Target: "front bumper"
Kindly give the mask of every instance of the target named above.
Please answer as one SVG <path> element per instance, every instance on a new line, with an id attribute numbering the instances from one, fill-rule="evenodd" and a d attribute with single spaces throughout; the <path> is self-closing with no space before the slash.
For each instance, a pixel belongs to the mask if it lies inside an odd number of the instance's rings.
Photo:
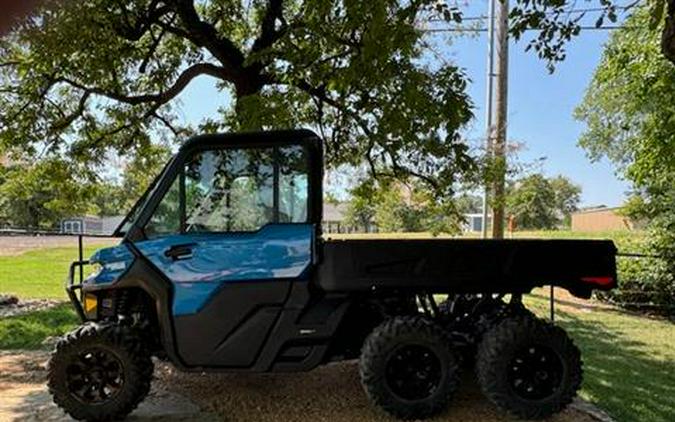
<path id="1" fill-rule="evenodd" d="M 84 266 L 89 265 L 90 261 L 88 260 L 74 261 L 70 266 L 68 277 L 66 284 L 66 291 L 78 315 L 83 322 L 86 321 L 86 315 L 82 304 L 83 300 L 83 295 L 82 290 L 84 278 L 83 277 Z M 79 269 L 79 282 L 75 283 L 75 274 L 77 269 Z"/>

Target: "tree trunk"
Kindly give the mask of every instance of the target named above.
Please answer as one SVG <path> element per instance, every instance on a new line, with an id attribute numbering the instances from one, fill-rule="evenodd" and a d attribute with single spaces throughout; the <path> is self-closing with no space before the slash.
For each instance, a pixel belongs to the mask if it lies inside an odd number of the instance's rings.
<path id="1" fill-rule="evenodd" d="M 259 94 L 264 86 L 264 83 L 259 75 L 251 75 L 251 76 L 238 80 L 235 84 L 235 112 L 239 131 L 240 130 L 261 130 L 262 126 L 258 123 L 254 123 L 247 119 L 247 115 L 251 111 L 245 111 L 243 107 L 243 101 L 248 97 L 254 96 Z"/>

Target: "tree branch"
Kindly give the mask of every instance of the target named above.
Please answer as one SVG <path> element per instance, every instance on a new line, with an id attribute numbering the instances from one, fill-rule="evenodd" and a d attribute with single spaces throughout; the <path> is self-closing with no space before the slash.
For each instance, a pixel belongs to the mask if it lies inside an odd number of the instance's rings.
<path id="1" fill-rule="evenodd" d="M 206 22 L 202 21 L 194 6 L 193 0 L 174 0 L 176 10 L 184 26 L 187 38 L 198 46 L 206 48 L 231 74 L 240 77 L 243 71 L 243 65 L 245 58 L 243 54 L 231 40 L 221 37 L 214 26 Z"/>
<path id="2" fill-rule="evenodd" d="M 283 0 L 269 0 L 261 25 L 261 31 L 260 35 L 254 42 L 251 49 L 252 52 L 259 52 L 269 47 L 282 36 L 285 31 L 281 30 L 277 31 L 275 27 L 275 23 L 278 19 L 283 20 Z"/>
<path id="3" fill-rule="evenodd" d="M 349 109 L 328 95 L 327 94 L 324 88 L 319 88 L 311 86 L 307 81 L 299 81 L 295 86 L 305 92 L 320 99 L 323 102 L 343 112 L 350 117 L 355 120 L 366 136 L 371 137 L 373 134 L 366 120 L 362 118 L 359 114 Z"/>
<path id="4" fill-rule="evenodd" d="M 116 92 L 111 92 L 101 88 L 93 87 L 89 87 L 71 79 L 64 77 L 56 78 L 55 82 L 63 82 L 81 90 L 105 97 L 117 101 L 132 105 L 138 105 L 148 103 L 155 103 L 161 105 L 170 101 L 174 98 L 196 77 L 205 74 L 221 79 L 227 79 L 229 75 L 225 69 L 208 63 L 200 63 L 191 66 L 184 71 L 176 80 L 173 85 L 166 90 L 162 92 L 154 94 L 129 95 Z"/>
<path id="5" fill-rule="evenodd" d="M 148 52 L 144 58 L 139 68 L 139 73 L 145 73 L 147 65 L 152 57 L 156 51 L 162 39 L 168 30 L 164 27 L 160 27 L 161 31 L 159 35 L 155 38 L 151 28 L 150 33 L 153 39 L 153 42 Z M 169 27 L 173 23 L 176 18 L 176 14 L 169 20 Z"/>
<path id="6" fill-rule="evenodd" d="M 126 2 L 118 0 L 117 3 L 122 14 L 123 26 L 117 26 L 115 29 L 119 36 L 125 39 L 133 42 L 137 41 L 149 30 L 153 23 L 158 22 L 161 18 L 163 16 L 168 13 L 171 9 L 167 4 L 159 5 L 159 0 L 152 0 L 148 6 L 146 14 L 134 22 L 130 22 L 129 12 L 126 7 Z"/>
<path id="7" fill-rule="evenodd" d="M 173 125 L 168 119 L 163 116 L 161 116 L 156 110 L 151 113 L 151 117 L 153 117 L 158 120 L 173 133 L 176 137 L 180 136 L 181 132 L 181 131 L 174 126 Z"/>
<path id="8" fill-rule="evenodd" d="M 76 110 L 72 113 L 68 115 L 64 115 L 62 119 L 54 123 L 50 128 L 50 132 L 57 132 L 61 131 L 65 129 L 81 116 L 82 116 L 86 108 L 86 103 L 92 92 L 87 91 L 86 90 L 82 96 L 81 96 Z"/>

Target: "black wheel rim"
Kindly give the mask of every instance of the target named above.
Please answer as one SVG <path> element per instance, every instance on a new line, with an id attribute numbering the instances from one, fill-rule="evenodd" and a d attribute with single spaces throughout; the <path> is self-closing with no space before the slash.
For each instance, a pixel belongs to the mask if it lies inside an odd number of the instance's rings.
<path id="1" fill-rule="evenodd" d="M 510 362 L 508 370 L 508 382 L 515 393 L 519 396 L 527 400 L 543 400 L 553 395 L 560 387 L 563 375 L 563 365 L 561 360 L 557 353 L 551 348 L 547 346 L 537 345 L 531 345 L 518 350 L 513 357 Z"/>
<path id="2" fill-rule="evenodd" d="M 69 392 L 81 402 L 88 404 L 101 404 L 115 397 L 120 392 L 124 385 L 124 371 L 120 360 L 113 352 L 103 349 L 97 348 L 84 351 L 75 356 L 66 369 L 66 376 Z"/>
<path id="3" fill-rule="evenodd" d="M 441 380 L 441 362 L 435 352 L 430 348 L 420 345 L 405 345 L 397 349 L 390 355 L 386 367 L 386 381 L 388 386 L 394 394 L 403 399 L 413 401 L 424 399 L 431 396 L 439 387 Z"/>

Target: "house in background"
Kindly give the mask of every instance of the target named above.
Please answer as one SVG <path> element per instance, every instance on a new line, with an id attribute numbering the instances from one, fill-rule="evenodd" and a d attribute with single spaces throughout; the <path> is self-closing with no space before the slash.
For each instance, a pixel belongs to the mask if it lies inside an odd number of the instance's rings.
<path id="1" fill-rule="evenodd" d="M 626 216 L 620 214 L 621 207 L 615 207 L 611 208 L 603 207 L 596 207 L 577 211 L 571 215 L 571 231 L 588 232 L 610 231 L 621 230 L 634 230 L 644 228 L 644 222 L 636 221 Z"/>
<path id="2" fill-rule="evenodd" d="M 60 230 L 61 233 L 74 234 L 107 235 L 111 235 L 125 217 L 123 216 L 97 217 L 96 216 L 75 216 L 61 221 Z"/>
<path id="3" fill-rule="evenodd" d="M 103 225 L 100 218 L 95 216 L 75 216 L 61 221 L 61 225 L 60 229 L 61 233 L 74 234 L 101 234 Z"/>
<path id="4" fill-rule="evenodd" d="M 322 229 L 323 233 L 352 233 L 375 232 L 378 230 L 374 223 L 369 224 L 368 227 L 355 227 L 346 223 L 346 214 L 349 204 L 347 203 L 332 203 L 324 202 L 323 207 L 323 216 Z"/>
<path id="5" fill-rule="evenodd" d="M 464 232 L 482 232 L 483 226 L 483 213 L 470 213 L 468 214 L 464 214 L 465 221 L 463 227 L 462 226 Z M 491 222 L 491 216 L 488 215 L 488 228 Z"/>

